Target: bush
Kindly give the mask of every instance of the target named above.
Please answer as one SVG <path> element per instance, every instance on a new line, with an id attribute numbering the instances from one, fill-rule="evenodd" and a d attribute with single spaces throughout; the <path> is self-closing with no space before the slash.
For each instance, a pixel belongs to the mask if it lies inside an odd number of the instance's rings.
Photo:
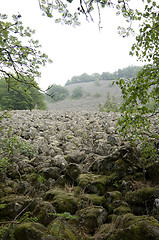
<path id="1" fill-rule="evenodd" d="M 96 92 L 94 95 L 95 98 L 98 98 L 102 95 L 98 92 Z"/>
<path id="2" fill-rule="evenodd" d="M 13 134 L 12 129 L 10 126 L 6 133 L 4 127 L 1 127 L 0 130 L 0 170 L 3 169 L 3 170 L 9 166 L 11 164 L 13 164 L 12 159 L 14 155 L 15 154 L 19 152 L 25 156 L 29 157 L 29 159 L 30 159 L 35 156 L 36 156 L 37 153 L 34 147 L 17 136 Z M 0 112 L 0 126 L 3 119 L 11 118 L 11 115 L 6 112 L 2 112 L 1 114 Z"/>
<path id="3" fill-rule="evenodd" d="M 80 87 L 77 87 L 73 90 L 71 98 L 72 97 L 74 99 L 78 99 L 82 97 L 83 96 L 83 92 L 82 87 L 78 86 Z"/>
<path id="4" fill-rule="evenodd" d="M 58 85 L 54 84 L 54 85 L 49 86 L 47 92 L 47 93 L 50 97 L 45 98 L 50 101 L 54 101 L 55 102 L 64 100 L 69 94 L 69 92 L 66 88 L 61 86 L 62 85 Z"/>
<path id="5" fill-rule="evenodd" d="M 107 97 L 106 101 L 102 107 L 101 103 L 99 106 L 99 111 L 104 112 L 109 112 L 113 111 L 114 112 L 118 112 L 119 110 L 117 102 L 115 97 L 113 96 L 111 99 L 109 92 L 107 93 Z"/>

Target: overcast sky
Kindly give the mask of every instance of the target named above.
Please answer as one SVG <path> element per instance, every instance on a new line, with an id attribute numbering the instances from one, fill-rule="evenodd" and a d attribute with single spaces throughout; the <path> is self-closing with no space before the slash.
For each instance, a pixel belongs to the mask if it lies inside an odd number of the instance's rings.
<path id="1" fill-rule="evenodd" d="M 46 68 L 42 68 L 42 76 L 39 82 L 40 87 L 44 90 L 51 84 L 59 84 L 64 85 L 68 79 L 83 73 L 93 74 L 91 73 L 113 72 L 121 68 L 127 67 L 129 65 L 142 65 L 137 62 L 135 57 L 129 56 L 129 51 L 134 40 L 134 37 L 124 38 L 118 35 L 117 30 L 118 25 L 122 24 L 122 18 L 115 16 L 115 10 L 107 8 L 103 11 L 102 18 L 102 30 L 99 32 L 98 25 L 98 20 L 94 23 L 88 23 L 84 18 L 80 27 L 72 28 L 74 27 L 59 24 L 55 24 L 53 20 L 46 17 L 43 17 L 38 4 L 38 0 L 29 0 L 25 1 L 21 0 L 1 0 L 1 13 L 14 14 L 19 12 L 22 16 L 22 20 L 25 26 L 28 26 L 37 31 L 34 38 L 39 40 L 42 46 L 42 51 L 49 55 L 53 62 L 52 64 L 47 64 Z"/>

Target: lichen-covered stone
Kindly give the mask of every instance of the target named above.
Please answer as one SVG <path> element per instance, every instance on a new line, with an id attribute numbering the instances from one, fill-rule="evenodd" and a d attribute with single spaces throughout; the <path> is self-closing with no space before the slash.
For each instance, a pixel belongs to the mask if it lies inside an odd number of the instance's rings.
<path id="1" fill-rule="evenodd" d="M 16 216 L 21 215 L 16 220 L 20 224 L 13 224 L 8 235 L 14 230 L 22 234 L 18 240 L 52 240 L 63 239 L 86 240 L 90 239 L 117 240 L 142 240 L 143 238 L 147 240 L 152 239 L 158 240 L 159 200 L 158 179 L 158 155 L 155 160 L 147 159 L 147 165 L 144 165 L 146 171 L 143 171 L 139 152 L 140 150 L 140 145 L 136 148 L 119 137 L 115 129 L 116 121 L 120 113 L 78 112 L 30 111 L 12 111 L 13 119 L 5 119 L 1 123 L 4 128 L 2 139 L 6 136 L 10 126 L 12 126 L 13 134 L 17 134 L 24 143 L 31 144 L 35 150 L 31 155 L 30 151 L 26 154 L 21 150 L 11 158 L 12 164 L 3 170 L 0 168 L 0 213 L 1 223 L 14 220 Z M 157 119 L 151 118 L 152 123 L 151 128 L 151 133 L 158 133 Z M 25 214 L 28 214 L 28 218 L 24 221 L 31 221 L 32 217 L 36 219 L 37 223 L 22 223 L 20 218 L 25 218 Z M 75 220 L 72 215 L 78 213 L 79 219 Z M 70 219 L 65 218 L 66 213 L 70 215 Z M 0 228 L 7 225 L 0 224 Z M 52 234 L 49 232 L 52 225 Z M 150 214 L 155 218 L 149 218 Z M 144 214 L 149 216 L 139 216 Z M 137 215 L 130 214 L 131 212 Z"/>
<path id="2" fill-rule="evenodd" d="M 138 171 L 142 171 L 139 160 L 138 159 L 138 152 L 132 147 L 128 145 L 129 146 L 125 145 L 127 146 L 123 146 L 118 149 L 114 149 L 113 153 L 111 152 L 110 151 L 109 155 L 104 158 L 95 161 L 90 168 L 90 170 L 95 171 L 96 171 L 101 174 L 105 174 L 107 175 L 111 173 L 112 174 L 113 172 L 116 173 L 117 178 L 120 179 L 124 178 L 125 176 L 130 175 L 137 172 Z"/>

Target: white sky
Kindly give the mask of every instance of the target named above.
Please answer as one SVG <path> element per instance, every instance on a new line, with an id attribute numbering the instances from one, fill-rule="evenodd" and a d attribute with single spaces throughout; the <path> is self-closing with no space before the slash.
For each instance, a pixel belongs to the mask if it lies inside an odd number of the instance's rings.
<path id="1" fill-rule="evenodd" d="M 68 26 L 55 23 L 53 19 L 43 17 L 38 4 L 38 0 L 0 0 L 1 13 L 11 14 L 15 14 L 19 12 L 22 16 L 22 20 L 24 25 L 36 30 L 34 38 L 39 40 L 42 46 L 42 51 L 49 55 L 53 62 L 52 64 L 47 64 L 45 68 L 42 68 L 42 76 L 39 82 L 40 87 L 44 90 L 51 84 L 59 84 L 64 85 L 68 79 L 83 73 L 94 74 L 92 73 L 113 72 L 121 68 L 127 67 L 129 65 L 140 65 L 134 57 L 129 56 L 129 51 L 134 40 L 134 37 L 123 38 L 117 34 L 117 26 L 123 23 L 122 17 L 115 17 L 115 10 L 108 8 L 104 9 L 102 16 L 102 30 L 99 32 L 98 25 L 98 20 L 94 23 L 88 23 L 85 19 L 82 23 L 80 27 L 73 28 L 72 26 Z"/>

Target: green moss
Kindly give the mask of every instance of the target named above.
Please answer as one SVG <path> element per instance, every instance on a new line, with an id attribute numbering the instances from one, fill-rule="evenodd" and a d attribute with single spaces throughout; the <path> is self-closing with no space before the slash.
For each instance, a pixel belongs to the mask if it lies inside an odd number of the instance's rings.
<path id="1" fill-rule="evenodd" d="M 100 240 L 100 239 L 119 240 L 147 240 L 156 239 L 154 240 L 159 240 L 159 222 L 152 217 L 144 216 L 135 216 L 129 213 L 122 216 L 119 216 L 113 220 L 110 224 L 107 224 L 103 225 L 95 235 L 93 239 Z"/>
<path id="2" fill-rule="evenodd" d="M 77 214 L 82 223 L 82 226 L 85 227 L 87 232 L 92 234 L 93 233 L 95 232 L 96 228 L 103 224 L 104 221 L 106 220 L 107 214 L 106 210 L 103 207 L 99 206 L 91 206 L 78 211 Z"/>
<path id="3" fill-rule="evenodd" d="M 144 215 L 148 213 L 152 212 L 154 204 L 154 200 L 157 198 L 159 198 L 159 188 L 151 187 L 145 187 L 133 192 L 131 191 L 127 193 L 125 197 L 125 201 L 128 202 L 129 206 L 131 207 L 132 211 L 135 215 Z"/>
<path id="4" fill-rule="evenodd" d="M 51 224 L 49 228 L 50 228 L 50 231 L 51 235 L 57 239 L 58 239 L 62 240 L 60 239 L 73 240 L 79 240 L 81 239 L 77 231 L 76 232 L 76 228 L 71 224 L 63 219 L 58 219 L 56 220 Z"/>
<path id="5" fill-rule="evenodd" d="M 51 190 L 46 193 L 45 199 L 48 200 L 52 200 L 52 203 L 58 213 L 69 212 L 72 214 L 73 214 L 77 211 L 78 207 L 78 202 L 76 198 L 75 198 L 73 193 L 69 193 L 63 190 L 59 189 L 54 189 L 56 190 Z"/>
<path id="6" fill-rule="evenodd" d="M 159 188 L 149 187 L 145 187 L 138 190 L 139 191 L 132 192 L 128 192 L 125 197 L 125 200 L 129 202 L 129 203 L 136 202 L 139 204 L 143 204 L 146 201 L 150 201 L 148 200 L 154 199 L 158 197 L 159 197 Z"/>
<path id="7" fill-rule="evenodd" d="M 83 194 L 82 196 L 82 200 L 86 201 L 90 204 L 100 206 L 104 206 L 106 202 L 106 200 L 104 196 L 99 196 L 96 194 Z"/>
<path id="8" fill-rule="evenodd" d="M 123 205 L 118 206 L 120 207 L 114 209 L 113 213 L 117 215 L 122 215 L 127 213 L 131 213 L 131 209 L 127 206 Z"/>
<path id="9" fill-rule="evenodd" d="M 28 222 L 30 223 L 24 223 L 16 226 L 14 230 L 14 233 L 13 233 L 16 240 L 27 240 L 29 239 L 40 240 L 42 236 L 46 234 L 46 228 L 42 225 L 38 223 Z"/>
<path id="10" fill-rule="evenodd" d="M 91 174 L 92 173 L 87 173 L 89 174 L 80 174 L 77 180 L 77 181 L 79 185 L 80 186 L 85 188 L 86 190 L 87 191 L 91 193 L 95 193 L 101 195 L 103 195 L 105 193 L 107 184 L 109 181 L 107 176 Z"/>

